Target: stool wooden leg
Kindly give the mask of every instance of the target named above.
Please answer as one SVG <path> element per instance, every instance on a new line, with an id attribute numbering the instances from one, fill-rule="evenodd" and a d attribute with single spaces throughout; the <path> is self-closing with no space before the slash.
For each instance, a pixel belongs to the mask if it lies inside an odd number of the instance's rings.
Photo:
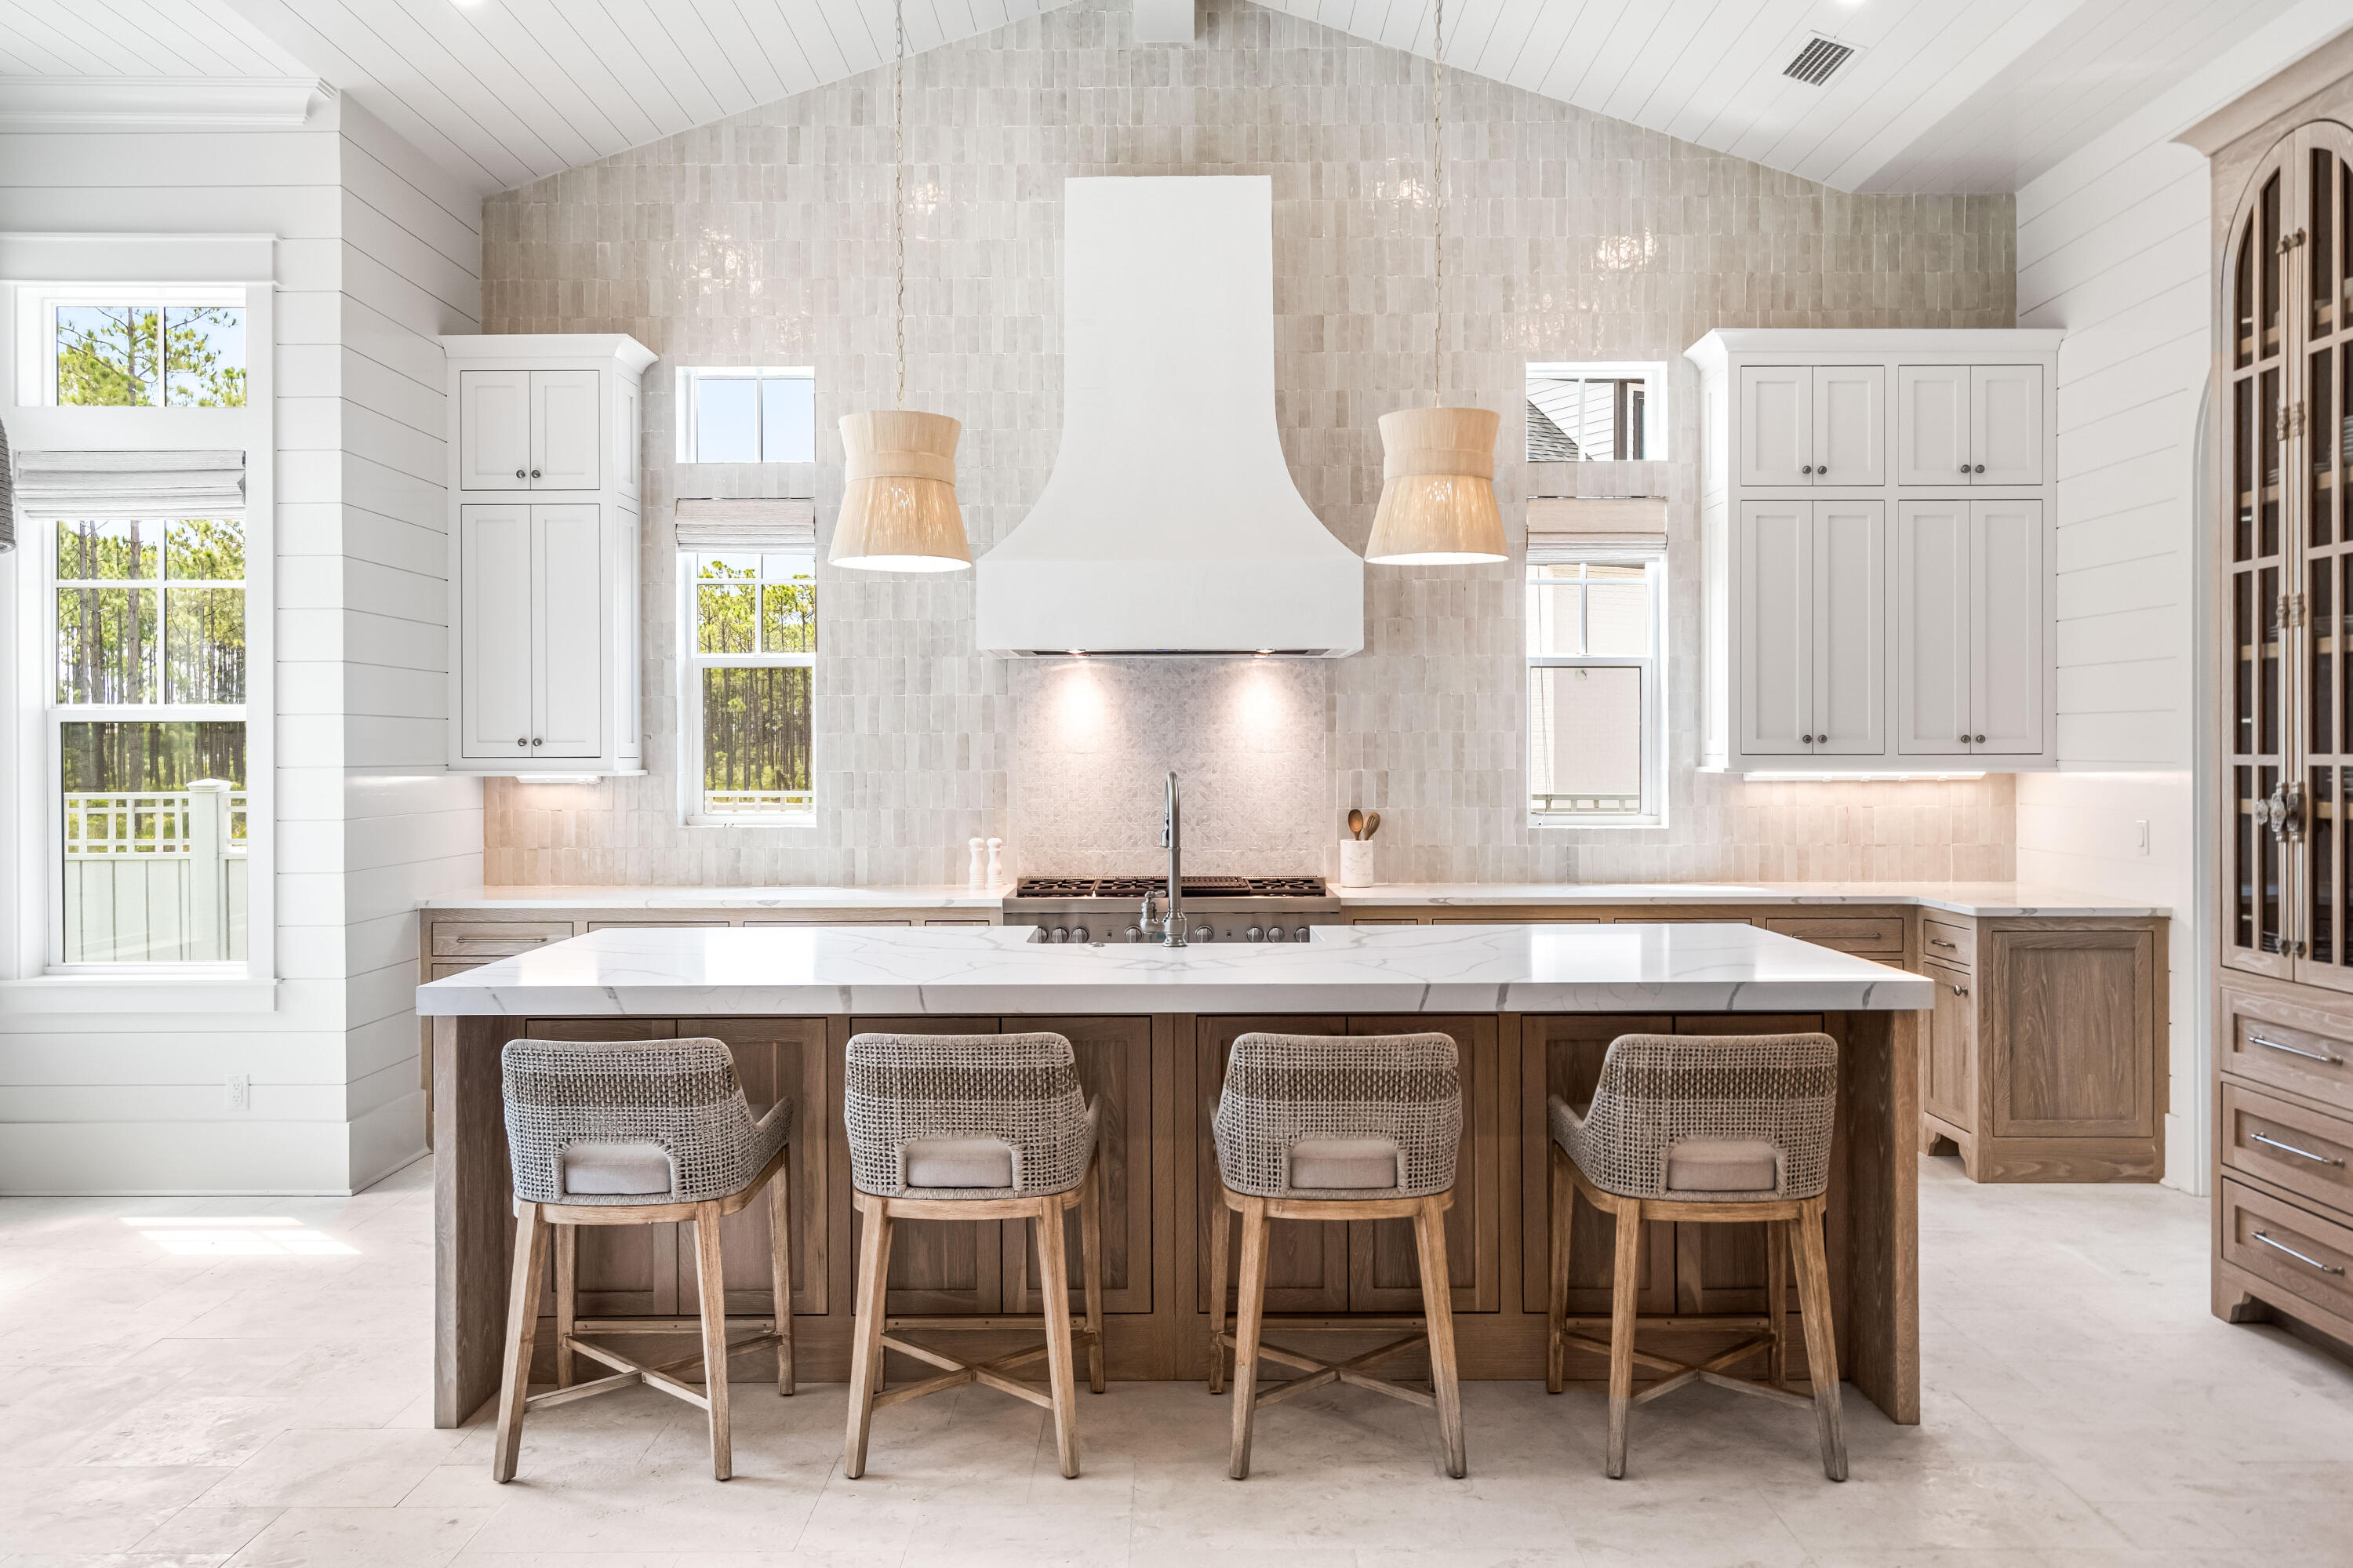
<path id="1" fill-rule="evenodd" d="M 1056 1197 L 1040 1201 L 1034 1215 L 1040 1265 L 1039 1272 L 1048 1353 L 1049 1377 L 1060 1469 L 1064 1478 L 1075 1478 L 1080 1470 L 1068 1267 L 1061 1203 Z"/>
<path id="2" fill-rule="evenodd" d="M 1568 1157 L 1556 1142 L 1548 1141 L 1550 1178 L 1546 1382 L 1547 1393 L 1557 1394 L 1564 1391 L 1567 1355 L 1566 1323 L 1567 1293 L 1577 1198 L 1575 1186 L 1570 1178 Z"/>
<path id="3" fill-rule="evenodd" d="M 790 1396 L 796 1393 L 797 1380 L 793 1336 L 793 1308 L 790 1158 L 777 1167 L 769 1190 L 772 1288 L 778 1340 L 776 1346 L 779 1395 Z"/>
<path id="4" fill-rule="evenodd" d="M 723 1259 L 720 1234 L 721 1212 L 718 1202 L 698 1203 L 694 1221 L 700 1322 L 713 1476 L 723 1481 L 732 1478 L 732 1433 L 728 1399 L 727 1330 Z"/>
<path id="5" fill-rule="evenodd" d="M 1841 1380 L 1835 1345 L 1822 1234 L 1823 1204 L 1820 1199 L 1810 1202 L 1799 1217 L 1788 1222 L 1791 1246 L 1799 1291 L 1806 1345 L 1825 1475 L 1833 1481 L 1844 1481 L 1849 1475 L 1841 1407 Z"/>
<path id="6" fill-rule="evenodd" d="M 1772 1342 L 1768 1353 L 1768 1381 L 1777 1388 L 1787 1385 L 1787 1340 L 1788 1262 L 1786 1224 L 1769 1221 L 1763 1225 L 1767 1267 L 1766 1310 Z"/>
<path id="7" fill-rule="evenodd" d="M 1641 1255 L 1641 1204 L 1628 1200 L 1616 1207 L 1609 1376 L 1608 1442 L 1605 1472 L 1609 1478 L 1622 1478 L 1625 1472 L 1630 1408 Z"/>
<path id="8" fill-rule="evenodd" d="M 577 1255 L 579 1226 L 569 1224 L 552 1225 L 554 1254 L 554 1298 L 557 1337 L 554 1358 L 557 1386 L 569 1388 L 575 1379 L 572 1340 L 575 1330 L 577 1291 Z"/>
<path id="9" fill-rule="evenodd" d="M 1221 1191 L 1213 1197 L 1210 1217 L 1208 1256 L 1208 1295 L 1210 1324 L 1208 1389 L 1213 1395 L 1224 1393 L 1226 1377 L 1226 1348 L 1219 1341 L 1227 1330 L 1227 1292 L 1232 1213 Z"/>
<path id="10" fill-rule="evenodd" d="M 1240 1267 L 1233 1380 L 1234 1396 L 1229 1475 L 1236 1479 L 1247 1478 L 1250 1467 L 1271 1223 L 1261 1204 L 1251 1204 L 1237 1213 L 1241 1229 Z"/>
<path id="11" fill-rule="evenodd" d="M 1081 1203 L 1082 1272 L 1087 1324 L 1091 1331 L 1089 1349 L 1089 1385 L 1092 1393 L 1099 1394 L 1106 1392 L 1102 1272 L 1102 1212 L 1103 1176 L 1100 1157 L 1091 1157 Z M 1060 1219 L 1058 1213 L 1053 1222 L 1059 1231 Z"/>
<path id="12" fill-rule="evenodd" d="M 1452 1320 L 1443 1207 L 1434 1199 L 1426 1201 L 1414 1219 L 1434 1395 L 1448 1475 L 1462 1478 L 1467 1467 Z"/>
<path id="13" fill-rule="evenodd" d="M 881 1346 L 892 1220 L 884 1203 L 860 1194 L 855 1202 L 861 1219 L 854 1308 L 855 1319 L 850 1357 L 847 1432 L 844 1457 L 845 1478 L 859 1478 L 865 1471 L 873 1402 L 882 1354 Z"/>
<path id="14" fill-rule="evenodd" d="M 492 1467 L 494 1481 L 510 1482 L 515 1474 L 535 1333 L 539 1283 L 545 1260 L 548 1226 L 539 1204 L 521 1204 L 517 1225 L 507 1314 L 504 1379 L 501 1395 Z"/>

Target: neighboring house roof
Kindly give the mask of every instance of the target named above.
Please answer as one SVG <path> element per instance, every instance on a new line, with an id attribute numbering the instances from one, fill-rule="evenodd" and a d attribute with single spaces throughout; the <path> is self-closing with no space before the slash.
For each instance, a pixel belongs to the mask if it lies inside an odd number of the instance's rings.
<path id="1" fill-rule="evenodd" d="M 1531 399 L 1526 405 L 1526 461 L 1578 461 L 1581 455 L 1575 441 Z"/>

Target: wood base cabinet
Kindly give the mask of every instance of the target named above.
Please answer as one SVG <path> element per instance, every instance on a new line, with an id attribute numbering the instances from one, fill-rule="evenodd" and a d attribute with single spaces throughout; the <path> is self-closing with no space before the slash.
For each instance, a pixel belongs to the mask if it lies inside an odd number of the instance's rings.
<path id="1" fill-rule="evenodd" d="M 1921 1041 L 1922 1148 L 1931 1153 L 1957 1149 L 1970 1179 L 1981 1181 L 2157 1181 L 2164 1174 L 2163 1118 L 2166 1098 L 2165 923 L 2151 919 L 1983 919 L 1930 915 L 1924 917 L 1922 973 L 1937 983 L 1936 1001 Z"/>

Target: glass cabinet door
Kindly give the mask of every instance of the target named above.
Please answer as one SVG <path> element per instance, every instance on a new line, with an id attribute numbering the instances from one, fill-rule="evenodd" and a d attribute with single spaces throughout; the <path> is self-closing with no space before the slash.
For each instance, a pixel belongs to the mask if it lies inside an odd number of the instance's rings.
<path id="1" fill-rule="evenodd" d="M 2345 504 L 2353 456 L 2348 450 L 2348 414 L 2353 408 L 2353 146 L 2343 134 L 2316 126 L 2298 136 L 2283 171 L 2295 183 L 2297 220 L 2284 238 L 2296 315 L 2294 406 L 2280 444 L 2293 477 L 2302 562 L 2295 632 L 2303 647 L 2299 734 L 2303 800 L 2303 919 L 2293 938 L 2297 980 L 2353 991 L 2353 927 L 2348 927 L 2348 834 L 2340 825 L 2340 803 L 2353 798 L 2353 661 L 2348 661 L 2348 631 L 2353 631 L 2353 514 Z"/>

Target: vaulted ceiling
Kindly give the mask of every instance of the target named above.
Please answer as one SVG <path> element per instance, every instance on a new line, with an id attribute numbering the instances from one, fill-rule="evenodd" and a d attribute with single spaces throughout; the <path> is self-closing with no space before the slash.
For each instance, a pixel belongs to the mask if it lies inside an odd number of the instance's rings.
<path id="1" fill-rule="evenodd" d="M 1449 64 L 1845 190 L 2012 191 L 2238 40 L 2314 0 L 1450 0 L 1445 25 Z M 0 72 L 11 77 L 320 77 L 382 118 L 466 184 L 485 193 L 530 180 L 879 66 L 892 54 L 892 0 L 0 0 Z M 1432 0 L 1266 0 L 1274 8 L 1426 57 L 1431 51 Z M 976 36 L 1071 0 L 905 0 L 911 51 Z M 1816 34 L 1856 51 L 1820 86 L 1788 78 L 1784 69 Z"/>

